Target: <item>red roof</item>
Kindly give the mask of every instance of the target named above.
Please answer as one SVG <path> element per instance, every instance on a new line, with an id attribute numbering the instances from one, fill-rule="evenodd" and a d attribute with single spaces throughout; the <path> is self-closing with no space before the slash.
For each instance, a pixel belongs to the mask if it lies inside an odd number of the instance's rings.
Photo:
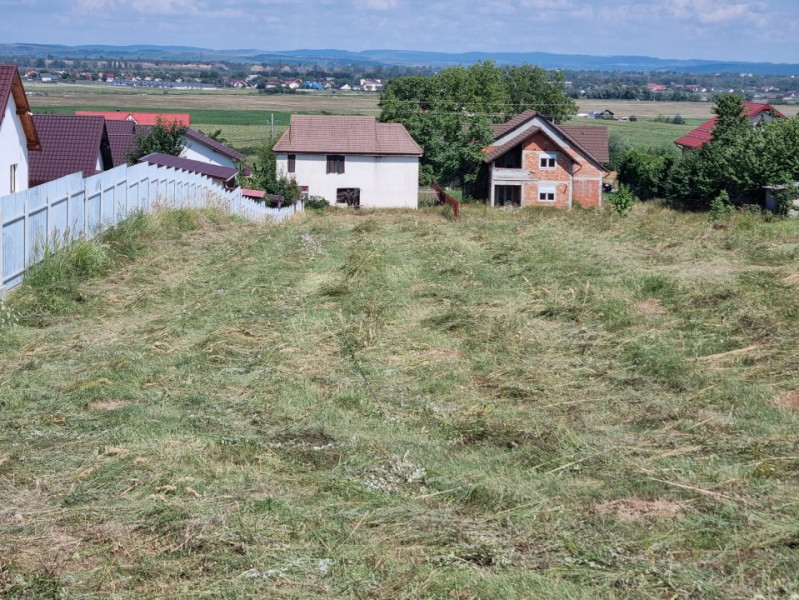
<path id="1" fill-rule="evenodd" d="M 679 146 L 686 148 L 698 149 L 702 147 L 712 139 L 712 132 L 718 120 L 718 116 L 715 116 L 704 123 L 673 142 Z M 745 110 L 747 111 L 749 119 L 753 119 L 766 112 L 773 112 L 778 118 L 785 118 L 785 116 L 768 104 L 756 103 L 744 103 Z"/>
<path id="2" fill-rule="evenodd" d="M 17 67 L 13 65 L 0 65 L 0 126 L 2 123 L 9 98 L 13 97 L 16 108 L 16 112 L 21 122 L 26 138 L 28 150 L 40 150 L 40 144 L 30 112 L 30 108 Z"/>
<path id="3" fill-rule="evenodd" d="M 242 188 L 241 190 L 242 196 L 258 200 L 263 200 L 266 194 L 265 191 Z"/>
<path id="4" fill-rule="evenodd" d="M 155 125 L 160 121 L 164 124 L 176 123 L 181 126 L 190 127 L 190 113 L 148 113 L 136 112 L 114 111 L 76 111 L 74 114 L 84 116 L 102 116 L 109 121 L 129 120 L 139 125 Z"/>
<path id="5" fill-rule="evenodd" d="M 342 116 L 292 115 L 289 128 L 273 148 L 274 152 L 317 154 L 337 154 L 421 156 L 422 150 L 409 134 L 403 125 L 398 123 L 377 123 L 374 117 L 362 116 Z"/>
<path id="6" fill-rule="evenodd" d="M 101 117 L 62 115 L 33 115 L 33 119 L 42 147 L 41 151 L 31 153 L 29 157 L 29 185 L 33 187 L 80 171 L 85 178 L 94 175 L 98 172 L 97 167 L 98 154 L 102 154 L 102 161 L 105 168 L 111 168 L 111 155 L 104 121 Z"/>
<path id="7" fill-rule="evenodd" d="M 138 162 L 145 162 L 151 164 L 179 169 L 199 173 L 220 181 L 225 182 L 232 180 L 238 174 L 238 170 L 234 168 L 226 167 L 221 166 L 161 153 L 153 153 L 141 158 Z"/>

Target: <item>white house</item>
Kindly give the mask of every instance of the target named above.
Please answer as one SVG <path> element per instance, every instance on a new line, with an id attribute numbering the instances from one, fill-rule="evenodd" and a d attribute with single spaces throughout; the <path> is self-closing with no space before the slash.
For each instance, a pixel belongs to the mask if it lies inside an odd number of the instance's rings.
<path id="1" fill-rule="evenodd" d="M 181 153 L 181 157 L 188 159 L 231 168 L 239 169 L 246 159 L 244 155 L 221 143 L 191 128 L 187 128 L 184 134 L 184 147 Z"/>
<path id="2" fill-rule="evenodd" d="M 293 177 L 302 190 L 313 196 L 320 196 L 341 206 L 355 206 L 375 208 L 401 207 L 416 208 L 418 204 L 418 185 L 420 148 L 401 124 L 376 122 L 374 117 L 348 116 L 292 115 L 289 128 L 274 147 L 278 174 Z"/>
<path id="3" fill-rule="evenodd" d="M 40 151 L 41 147 L 35 128 L 21 79 L 15 65 L 0 65 L 0 197 L 27 189 L 29 176 L 29 151 Z"/>

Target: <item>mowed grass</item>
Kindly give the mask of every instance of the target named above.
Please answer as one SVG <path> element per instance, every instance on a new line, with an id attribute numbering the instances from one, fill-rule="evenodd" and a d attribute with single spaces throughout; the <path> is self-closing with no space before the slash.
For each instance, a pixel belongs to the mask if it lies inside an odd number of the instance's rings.
<path id="1" fill-rule="evenodd" d="M 445 220 L 439 210 L 310 213 L 282 226 L 242 223 L 215 213 L 163 213 L 105 237 L 98 253 L 82 249 L 46 266 L 41 283 L 14 291 L 9 302 L 22 324 L 2 329 L 0 349 L 0 593 L 10 598 L 715 598 L 788 597 L 799 592 L 799 456 L 796 433 L 799 422 L 799 268 L 799 223 L 741 214 L 714 228 L 704 215 L 685 215 L 652 205 L 638 205 L 626 220 L 606 212 L 502 211 L 466 206 L 461 224 Z M 74 273 L 95 273 L 77 284 Z"/>

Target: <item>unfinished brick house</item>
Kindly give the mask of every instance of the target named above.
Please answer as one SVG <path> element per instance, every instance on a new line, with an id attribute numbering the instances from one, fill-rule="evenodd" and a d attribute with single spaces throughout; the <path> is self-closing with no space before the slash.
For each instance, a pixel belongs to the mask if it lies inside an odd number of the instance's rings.
<path id="1" fill-rule="evenodd" d="M 608 136 L 606 127 L 572 126 L 557 126 L 536 112 L 527 110 L 504 124 L 493 126 L 495 136 L 492 145 L 485 149 L 484 161 L 487 166 L 488 195 L 492 206 L 551 206 L 567 209 L 577 203 L 585 207 L 601 206 L 602 200 L 602 179 L 605 172 L 604 165 L 608 160 Z"/>

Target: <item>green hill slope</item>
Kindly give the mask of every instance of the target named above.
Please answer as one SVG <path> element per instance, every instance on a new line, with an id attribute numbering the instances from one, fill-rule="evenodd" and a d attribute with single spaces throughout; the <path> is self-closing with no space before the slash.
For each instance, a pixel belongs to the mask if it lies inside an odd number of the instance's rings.
<path id="1" fill-rule="evenodd" d="M 797 593 L 799 372 L 797 368 L 799 224 L 739 214 L 723 227 L 712 227 L 705 217 L 639 205 L 627 220 L 606 213 L 466 210 L 462 224 L 446 221 L 438 211 L 310 214 L 283 226 L 243 224 L 212 214 L 163 218 L 148 228 L 147 249 L 55 302 L 42 303 L 41 289 L 21 288 L 9 300 L 22 324 L 0 329 L 0 591 L 12 598 L 739 598 Z"/>

